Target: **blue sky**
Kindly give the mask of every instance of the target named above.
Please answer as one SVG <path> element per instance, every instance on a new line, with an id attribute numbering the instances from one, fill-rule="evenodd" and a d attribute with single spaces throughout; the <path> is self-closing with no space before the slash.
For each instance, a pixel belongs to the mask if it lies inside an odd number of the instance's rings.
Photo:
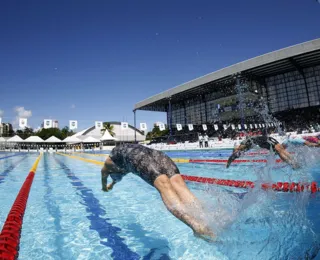
<path id="1" fill-rule="evenodd" d="M 29 116 L 29 125 L 35 128 L 46 118 L 58 119 L 61 127 L 68 125 L 68 119 L 78 120 L 79 130 L 93 125 L 95 120 L 110 121 L 127 121 L 133 125 L 133 108 L 135 103 L 163 91 L 226 66 L 278 49 L 320 37 L 320 5 L 316 0 L 224 1 L 89 1 L 82 0 L 72 1 L 61 0 L 51 1 L 13 1 L 5 0 L 0 2 L 0 108 L 3 122 L 13 122 L 18 115 Z M 147 122 L 149 126 L 157 121 L 166 121 L 164 113 L 137 111 L 137 123 Z"/>

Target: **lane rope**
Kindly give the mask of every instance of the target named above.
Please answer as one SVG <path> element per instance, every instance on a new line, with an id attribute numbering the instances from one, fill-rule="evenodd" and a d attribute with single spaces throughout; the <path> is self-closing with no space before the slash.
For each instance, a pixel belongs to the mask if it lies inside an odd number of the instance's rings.
<path id="1" fill-rule="evenodd" d="M 19 249 L 21 233 L 22 229 L 23 219 L 26 208 L 29 195 L 32 184 L 37 167 L 41 158 L 42 154 L 40 154 L 35 161 L 30 170 L 28 175 L 25 180 L 15 200 L 3 226 L 2 230 L 0 234 L 0 259 L 17 259 L 19 254 Z"/>
<path id="2" fill-rule="evenodd" d="M 311 193 L 319 192 L 320 190 L 316 182 L 309 183 L 281 182 L 274 183 L 265 183 L 261 184 L 261 188 L 265 190 L 271 189 L 275 191 L 278 191 L 289 192 L 287 191 L 294 192 L 311 191 Z M 203 177 L 193 176 L 182 174 L 180 175 L 187 181 L 208 184 L 214 184 L 224 186 L 234 187 L 241 188 L 255 188 L 255 183 L 251 181 L 231 180 Z M 67 155 L 59 153 L 58 154 L 72 158 L 99 165 L 104 165 L 104 162 L 97 161 L 83 158 L 76 156 Z"/>

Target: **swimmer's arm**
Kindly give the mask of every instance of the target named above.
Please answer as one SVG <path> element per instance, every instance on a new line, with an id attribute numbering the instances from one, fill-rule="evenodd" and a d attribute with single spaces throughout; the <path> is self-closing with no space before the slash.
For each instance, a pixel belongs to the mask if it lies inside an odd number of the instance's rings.
<path id="1" fill-rule="evenodd" d="M 241 151 L 243 151 L 247 150 L 247 146 L 246 146 L 243 144 L 240 145 L 240 146 L 234 149 L 232 154 L 228 159 L 226 166 L 226 168 L 229 168 L 230 165 L 233 161 L 241 156 Z"/>
<path id="2" fill-rule="evenodd" d="M 320 145 L 319 143 L 312 143 L 308 141 L 305 141 L 304 144 L 305 145 L 309 147 L 319 147 Z"/>
<path id="3" fill-rule="evenodd" d="M 105 164 L 101 170 L 101 178 L 102 190 L 104 191 L 108 191 L 107 183 L 107 179 L 109 175 L 108 170 L 106 166 Z"/>

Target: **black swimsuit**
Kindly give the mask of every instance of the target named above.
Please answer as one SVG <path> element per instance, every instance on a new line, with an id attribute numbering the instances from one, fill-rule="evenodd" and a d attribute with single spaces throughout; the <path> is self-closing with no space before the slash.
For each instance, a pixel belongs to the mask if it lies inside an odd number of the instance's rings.
<path id="1" fill-rule="evenodd" d="M 156 178 L 162 174 L 166 174 L 169 178 L 176 174 L 180 174 L 179 170 L 173 161 L 166 155 L 163 152 L 151 149 L 141 145 L 135 144 L 124 144 L 116 146 L 110 153 L 110 158 L 118 167 L 122 169 L 126 172 L 131 172 L 139 176 L 151 185 L 153 185 Z M 125 174 L 111 174 L 112 179 L 114 177 L 116 182 L 121 180 Z"/>
<path id="2" fill-rule="evenodd" d="M 250 149 L 251 149 L 254 144 L 260 146 L 258 147 L 264 148 L 270 150 L 270 148 L 274 149 L 275 145 L 279 143 L 277 140 L 271 137 L 263 136 L 253 136 L 255 137 L 251 137 L 241 142 L 241 144 L 246 146 L 248 151 Z"/>

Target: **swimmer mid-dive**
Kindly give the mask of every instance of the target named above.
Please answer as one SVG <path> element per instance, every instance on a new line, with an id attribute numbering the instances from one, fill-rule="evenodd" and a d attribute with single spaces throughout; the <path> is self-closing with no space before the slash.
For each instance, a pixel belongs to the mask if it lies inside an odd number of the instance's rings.
<path id="1" fill-rule="evenodd" d="M 288 147 L 289 145 L 300 146 L 316 147 L 320 147 L 320 141 L 318 138 L 313 136 L 297 137 L 294 138 L 289 135 L 288 138 L 283 141 L 282 144 L 284 147 Z"/>
<path id="2" fill-rule="evenodd" d="M 161 151 L 154 150 L 138 144 L 122 144 L 114 148 L 111 152 L 109 157 L 107 158 L 101 171 L 102 191 L 111 191 L 115 184 L 119 182 L 123 176 L 130 172 L 140 177 L 149 184 L 158 190 L 166 207 L 172 214 L 191 228 L 196 236 L 200 237 L 206 240 L 212 240 L 216 237 L 211 229 L 200 220 L 189 210 L 192 206 L 193 211 L 197 210 L 197 214 L 201 215 L 203 210 L 201 204 L 188 188 L 185 182 L 181 176 L 179 170 L 173 161 Z M 113 181 L 107 185 L 107 179 L 109 175 Z"/>
<path id="3" fill-rule="evenodd" d="M 263 136 L 256 136 L 248 138 L 247 139 L 241 142 L 239 146 L 235 147 L 232 154 L 229 158 L 226 165 L 227 169 L 233 161 L 238 158 L 243 154 L 243 152 L 247 151 L 253 147 L 254 145 L 258 145 L 260 148 L 264 148 L 269 150 L 273 150 L 275 153 L 279 155 L 281 159 L 289 164 L 294 168 L 299 168 L 300 166 L 294 161 L 292 157 L 286 149 L 275 139 L 271 137 Z"/>

